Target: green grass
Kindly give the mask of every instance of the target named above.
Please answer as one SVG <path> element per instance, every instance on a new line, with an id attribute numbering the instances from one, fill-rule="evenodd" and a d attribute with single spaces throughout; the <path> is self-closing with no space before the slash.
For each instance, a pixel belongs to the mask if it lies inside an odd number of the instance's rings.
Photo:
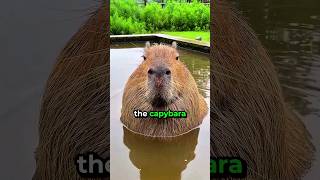
<path id="1" fill-rule="evenodd" d="M 188 31 L 172 32 L 163 31 L 160 33 L 165 34 L 178 37 L 186 38 L 191 40 L 195 40 L 196 37 L 200 36 L 202 37 L 202 41 L 205 42 L 210 42 L 210 33 L 209 31 L 205 32 L 207 31 Z"/>

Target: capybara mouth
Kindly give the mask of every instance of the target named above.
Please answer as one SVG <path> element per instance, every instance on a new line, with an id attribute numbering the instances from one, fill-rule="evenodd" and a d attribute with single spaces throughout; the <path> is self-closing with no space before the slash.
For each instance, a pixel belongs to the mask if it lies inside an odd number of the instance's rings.
<path id="1" fill-rule="evenodd" d="M 165 107 L 169 105 L 169 102 L 167 100 L 160 96 L 157 96 L 151 101 L 151 105 L 156 108 L 160 108 Z"/>
<path id="2" fill-rule="evenodd" d="M 164 84 L 160 87 L 162 88 L 157 87 L 153 84 L 151 83 L 149 86 L 150 90 L 148 95 L 150 104 L 155 108 L 160 108 L 165 107 L 173 103 L 176 98 L 174 96 L 171 88 L 169 84 L 167 83 Z"/>
<path id="3" fill-rule="evenodd" d="M 156 96 L 156 97 L 152 99 L 151 103 L 152 107 L 157 108 L 164 108 L 170 105 L 175 102 L 177 98 L 175 97 L 174 97 L 170 99 L 164 98 L 163 96 L 159 95 Z"/>

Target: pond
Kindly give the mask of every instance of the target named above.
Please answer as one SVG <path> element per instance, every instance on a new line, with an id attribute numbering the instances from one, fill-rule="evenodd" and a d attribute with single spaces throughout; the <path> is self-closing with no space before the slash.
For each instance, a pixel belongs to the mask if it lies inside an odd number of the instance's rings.
<path id="1" fill-rule="evenodd" d="M 136 43 L 130 44 L 113 45 L 110 50 L 110 131 L 111 179 L 150 180 L 181 180 L 207 180 L 210 176 L 209 172 L 210 146 L 210 118 L 208 114 L 199 128 L 185 135 L 175 138 L 171 142 L 166 142 L 154 140 L 148 140 L 125 129 L 120 121 L 121 102 L 125 84 L 131 74 L 142 61 L 143 49 L 143 44 Z M 204 97 L 209 106 L 210 84 L 209 78 L 210 68 L 210 63 L 207 54 L 181 49 L 179 49 L 180 58 L 186 65 L 197 82 L 199 90 Z"/>
<path id="2" fill-rule="evenodd" d="M 278 76 L 280 80 L 286 100 L 292 107 L 296 111 L 300 114 L 313 139 L 313 142 L 317 150 L 314 163 L 312 167 L 304 179 L 309 180 L 319 179 L 320 175 L 320 123 L 319 119 L 320 115 L 320 27 L 320 0 L 292 0 L 288 1 L 270 0 L 246 0 L 238 1 L 232 0 L 239 10 L 240 9 L 267 49 L 278 72 Z"/>

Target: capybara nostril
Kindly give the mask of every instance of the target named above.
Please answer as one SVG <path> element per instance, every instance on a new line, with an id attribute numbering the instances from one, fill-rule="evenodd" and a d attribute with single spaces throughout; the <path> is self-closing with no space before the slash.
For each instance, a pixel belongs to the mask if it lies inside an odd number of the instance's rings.
<path id="1" fill-rule="evenodd" d="M 154 74 L 154 71 L 151 67 L 148 71 L 149 76 L 150 75 Z"/>
<path id="2" fill-rule="evenodd" d="M 158 77 L 161 77 L 167 75 L 167 76 L 171 74 L 171 72 L 169 68 L 162 66 L 158 66 L 154 68 L 150 68 L 148 71 L 149 76 L 150 75 L 154 75 Z"/>

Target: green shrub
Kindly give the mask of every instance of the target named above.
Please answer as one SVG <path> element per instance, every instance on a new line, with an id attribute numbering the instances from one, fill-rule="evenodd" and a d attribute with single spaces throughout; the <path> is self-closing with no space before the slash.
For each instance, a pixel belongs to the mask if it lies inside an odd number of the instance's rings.
<path id="1" fill-rule="evenodd" d="M 145 22 L 146 24 L 146 29 L 150 32 L 154 32 L 163 29 L 164 21 L 162 18 L 163 18 L 163 10 L 160 4 L 156 3 L 151 3 L 146 6 L 146 7 L 142 9 L 141 17 L 141 21 Z"/>
<path id="2" fill-rule="evenodd" d="M 110 17 L 110 28 L 111 34 L 122 34 L 145 33 L 149 32 L 150 33 L 169 30 L 172 31 L 209 31 L 210 15 L 210 8 L 201 3 L 196 2 L 190 3 L 178 3 L 174 1 L 167 1 L 165 8 L 162 8 L 161 5 L 155 2 L 146 4 L 148 6 L 141 6 L 137 4 L 135 0 L 111 0 L 110 9 L 111 12 Z"/>
<path id="3" fill-rule="evenodd" d="M 110 26 L 110 30 L 111 34 L 125 34 L 142 33 L 146 33 L 145 27 L 145 23 L 136 21 L 132 18 L 131 17 L 127 18 L 122 17 L 115 13 L 114 15 L 110 17 L 110 24 L 113 24 Z"/>
<path id="4" fill-rule="evenodd" d="M 127 18 L 131 17 L 131 18 L 135 20 L 139 20 L 140 16 L 141 9 L 137 4 L 135 0 L 111 0 L 110 9 L 110 14 L 111 16 L 116 13 L 122 17 Z"/>

